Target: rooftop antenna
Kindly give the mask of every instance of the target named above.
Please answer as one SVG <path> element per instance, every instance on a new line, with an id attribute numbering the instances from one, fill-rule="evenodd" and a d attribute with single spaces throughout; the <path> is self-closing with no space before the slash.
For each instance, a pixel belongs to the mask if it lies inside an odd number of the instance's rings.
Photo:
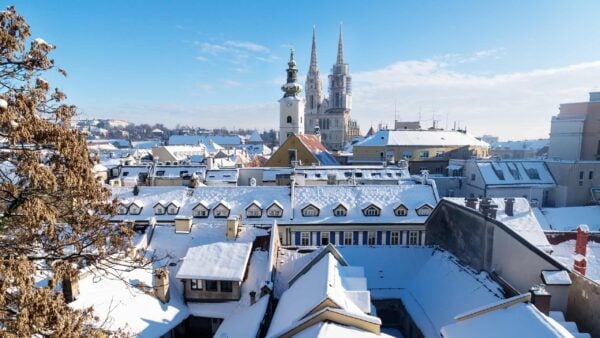
<path id="1" fill-rule="evenodd" d="M 395 99 L 394 102 L 394 120 L 396 123 L 397 119 L 397 99 Z"/>

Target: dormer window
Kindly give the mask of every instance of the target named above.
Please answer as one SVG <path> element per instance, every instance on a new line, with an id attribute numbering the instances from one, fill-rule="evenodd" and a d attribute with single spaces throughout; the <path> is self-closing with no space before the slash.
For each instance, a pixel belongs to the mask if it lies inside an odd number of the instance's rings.
<path id="1" fill-rule="evenodd" d="M 262 209 L 259 203 L 255 201 L 254 200 L 246 209 L 246 217 L 251 218 L 260 218 L 262 215 Z"/>
<path id="2" fill-rule="evenodd" d="M 156 215 L 163 215 L 166 213 L 166 209 L 164 205 L 164 201 L 160 201 L 153 207 L 155 216 Z"/>
<path id="3" fill-rule="evenodd" d="M 408 214 L 408 209 L 404 204 L 400 204 L 399 206 L 394 209 L 394 214 L 397 216 L 407 216 Z"/>
<path id="4" fill-rule="evenodd" d="M 175 201 L 174 201 L 170 203 L 167 208 L 167 213 L 170 215 L 174 215 L 178 214 L 180 207 L 179 203 Z"/>
<path id="5" fill-rule="evenodd" d="M 122 203 L 118 206 L 117 210 L 117 214 L 122 215 L 126 215 L 128 212 L 128 206 Z"/>
<path id="6" fill-rule="evenodd" d="M 193 217 L 200 218 L 205 218 L 209 216 L 209 211 L 208 207 L 204 204 L 203 203 L 199 203 L 192 209 Z"/>
<path id="7" fill-rule="evenodd" d="M 134 201 L 129 207 L 129 213 L 132 215 L 139 215 L 141 212 L 143 208 L 143 204 L 142 203 L 138 201 Z"/>
<path id="8" fill-rule="evenodd" d="M 315 206 L 311 204 L 307 205 L 309 206 L 304 207 L 301 211 L 303 216 L 306 217 L 315 217 L 319 215 L 320 209 Z"/>
<path id="9" fill-rule="evenodd" d="M 333 209 L 333 212 L 334 216 L 347 216 L 347 209 L 344 205 L 340 204 L 340 205 Z"/>
<path id="10" fill-rule="evenodd" d="M 364 216 L 380 216 L 381 208 L 373 204 L 370 205 L 362 210 Z"/>
<path id="11" fill-rule="evenodd" d="M 428 216 L 432 213 L 433 209 L 434 208 L 430 205 L 428 204 L 424 204 L 422 205 L 416 209 L 417 215 L 422 216 Z"/>
<path id="12" fill-rule="evenodd" d="M 213 216 L 216 218 L 225 218 L 229 217 L 230 211 L 231 210 L 224 202 L 220 202 L 213 210 Z"/>
<path id="13" fill-rule="evenodd" d="M 267 216 L 270 217 L 282 217 L 283 211 L 283 207 L 277 202 L 273 202 L 267 209 Z"/>

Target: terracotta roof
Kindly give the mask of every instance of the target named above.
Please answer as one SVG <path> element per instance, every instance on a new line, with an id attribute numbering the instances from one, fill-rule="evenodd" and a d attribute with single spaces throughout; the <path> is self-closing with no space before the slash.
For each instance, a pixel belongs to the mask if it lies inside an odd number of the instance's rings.
<path id="1" fill-rule="evenodd" d="M 319 140 L 317 136 L 312 134 L 304 134 L 300 135 L 297 135 L 298 139 L 306 146 L 308 150 L 314 153 L 317 151 L 322 151 L 327 152 L 327 150 L 324 146 Z"/>

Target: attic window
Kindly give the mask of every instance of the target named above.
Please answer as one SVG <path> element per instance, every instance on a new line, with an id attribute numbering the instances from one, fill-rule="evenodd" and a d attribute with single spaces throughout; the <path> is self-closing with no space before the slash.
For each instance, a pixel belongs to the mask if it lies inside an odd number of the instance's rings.
<path id="1" fill-rule="evenodd" d="M 535 168 L 528 168 L 527 170 L 526 168 L 526 173 L 529 178 L 533 180 L 540 180 L 540 176 L 538 170 Z"/>
<path id="2" fill-rule="evenodd" d="M 407 216 L 408 212 L 408 210 L 402 203 L 401 205 L 397 207 L 394 211 L 394 214 L 397 216 Z"/>
<path id="3" fill-rule="evenodd" d="M 380 208 L 374 205 L 370 205 L 364 209 L 363 210 L 363 215 L 366 216 L 380 216 Z"/>
<path id="4" fill-rule="evenodd" d="M 183 170 L 181 171 L 180 171 L 179 175 L 181 176 L 185 176 L 183 175 L 188 174 L 188 171 L 187 170 Z"/>
<path id="5" fill-rule="evenodd" d="M 302 215 L 305 217 L 315 217 L 319 215 L 319 209 L 316 207 L 312 205 L 310 205 L 302 209 Z"/>
<path id="6" fill-rule="evenodd" d="M 334 216 L 346 216 L 347 214 L 347 209 L 341 204 L 337 206 L 333 211 Z"/>
<path id="7" fill-rule="evenodd" d="M 122 176 L 125 176 L 123 177 L 128 176 L 129 172 L 128 171 L 124 171 L 126 172 L 123 172 Z"/>
<path id="8" fill-rule="evenodd" d="M 352 172 L 344 172 L 344 176 L 348 178 L 350 178 L 352 176 Z"/>
<path id="9" fill-rule="evenodd" d="M 315 177 L 318 178 L 322 177 L 321 176 L 321 174 L 319 173 L 315 173 Z"/>
<path id="10" fill-rule="evenodd" d="M 359 172 L 355 173 L 355 176 L 358 178 L 362 178 L 363 177 L 363 173 L 362 172 Z"/>
<path id="11" fill-rule="evenodd" d="M 155 175 L 156 176 L 160 177 L 164 176 L 165 172 L 164 170 L 160 170 L 156 172 Z"/>
<path id="12" fill-rule="evenodd" d="M 418 216 L 429 216 L 431 213 L 433 209 L 432 207 L 427 204 L 420 207 L 416 210 Z"/>

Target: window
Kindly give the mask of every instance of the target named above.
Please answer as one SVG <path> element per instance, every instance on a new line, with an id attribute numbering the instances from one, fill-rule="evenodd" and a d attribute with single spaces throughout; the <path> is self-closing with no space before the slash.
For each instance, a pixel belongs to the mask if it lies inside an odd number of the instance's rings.
<path id="1" fill-rule="evenodd" d="M 203 208 L 204 207 L 200 207 L 195 209 L 194 208 L 193 215 L 195 217 L 208 217 L 208 213 L 207 209 Z"/>
<path id="2" fill-rule="evenodd" d="M 407 216 L 407 208 L 403 205 L 401 205 L 395 209 L 394 212 L 396 216 Z"/>
<path id="3" fill-rule="evenodd" d="M 340 205 L 336 207 L 333 212 L 334 214 L 334 216 L 346 216 L 347 214 L 347 210 L 344 206 Z"/>
<path id="4" fill-rule="evenodd" d="M 233 286 L 233 285 L 232 281 L 220 281 L 221 290 L 219 291 L 224 292 L 232 292 Z"/>
<path id="5" fill-rule="evenodd" d="M 438 150 L 437 152 L 436 150 L 436 157 L 439 158 L 444 157 L 444 151 L 442 151 Z"/>
<path id="6" fill-rule="evenodd" d="M 418 231 L 410 231 L 409 234 L 409 245 L 418 245 L 418 239 L 419 235 Z"/>
<path id="7" fill-rule="evenodd" d="M 292 117 L 291 116 L 287 116 L 287 123 L 291 123 L 290 124 L 292 123 Z"/>
<path id="8" fill-rule="evenodd" d="M 422 206 L 415 211 L 417 211 L 417 215 L 422 216 L 429 216 L 431 213 L 433 209 L 431 206 L 427 205 L 424 205 Z"/>
<path id="9" fill-rule="evenodd" d="M 593 171 L 589 171 L 588 179 L 591 180 L 593 179 Z"/>
<path id="10" fill-rule="evenodd" d="M 173 215 L 177 214 L 179 209 L 178 207 L 171 205 L 173 206 L 169 206 L 168 210 L 168 214 Z"/>
<path id="11" fill-rule="evenodd" d="M 214 209 L 213 214 L 215 218 L 226 218 L 229 216 L 230 210 L 222 204 L 220 204 Z"/>
<path id="12" fill-rule="evenodd" d="M 165 214 L 165 211 L 163 207 L 159 205 L 155 207 L 155 214 L 157 215 L 161 215 Z"/>
<path id="13" fill-rule="evenodd" d="M 367 235 L 367 244 L 370 245 L 375 245 L 376 243 L 376 232 L 369 231 Z"/>
<path id="14" fill-rule="evenodd" d="M 413 157 L 413 152 L 408 150 L 404 150 L 406 151 L 403 151 L 403 158 L 410 159 Z"/>
<path id="15" fill-rule="evenodd" d="M 128 177 L 129 172 L 125 171 L 126 172 L 123 172 L 122 176 L 126 177 L 127 175 Z"/>
<path id="16" fill-rule="evenodd" d="M 429 151 L 420 151 L 419 155 L 421 159 L 422 158 L 429 158 Z"/>
<path id="17" fill-rule="evenodd" d="M 191 285 L 191 289 L 194 290 L 202 290 L 202 280 L 199 280 L 194 279 L 190 280 Z"/>
<path id="18" fill-rule="evenodd" d="M 380 214 L 380 209 L 377 207 L 373 205 L 371 205 L 364 209 L 363 208 L 363 212 L 364 216 L 379 216 Z"/>
<path id="19" fill-rule="evenodd" d="M 116 212 L 120 215 L 124 215 L 127 214 L 128 208 L 125 206 L 121 205 L 120 207 L 119 205 L 118 212 Z"/>
<path id="20" fill-rule="evenodd" d="M 471 174 L 471 181 L 474 181 L 476 177 L 476 175 L 475 174 Z"/>
<path id="21" fill-rule="evenodd" d="M 398 245 L 400 244 L 400 240 L 399 232 L 397 231 L 392 231 L 390 235 L 390 244 L 393 245 Z"/>
<path id="22" fill-rule="evenodd" d="M 319 215 L 319 209 L 312 205 L 310 205 L 302 209 L 302 215 L 305 217 L 315 217 Z"/>
<path id="23" fill-rule="evenodd" d="M 188 171 L 186 170 L 182 170 L 181 172 L 180 170 L 179 176 L 182 177 L 187 174 L 188 174 Z"/>
<path id="24" fill-rule="evenodd" d="M 218 291 L 217 281 L 210 280 L 206 280 L 205 283 L 206 292 L 207 291 Z"/>
<path id="25" fill-rule="evenodd" d="M 321 232 L 321 245 L 323 245 L 324 246 L 329 244 L 329 232 Z"/>
<path id="26" fill-rule="evenodd" d="M 301 232 L 301 236 L 300 245 L 305 246 L 311 245 L 310 244 L 310 233 L 308 232 Z"/>
<path id="27" fill-rule="evenodd" d="M 165 171 L 163 170 L 158 170 L 160 171 L 156 171 L 155 176 L 160 177 L 164 176 L 165 175 Z"/>
<path id="28" fill-rule="evenodd" d="M 267 215 L 270 217 L 281 217 L 282 215 L 282 209 L 275 205 L 272 205 L 267 211 Z"/>
<path id="29" fill-rule="evenodd" d="M 579 174 L 579 178 L 581 181 L 584 177 L 584 172 L 582 171 L 581 170 Z"/>
<path id="30" fill-rule="evenodd" d="M 246 211 L 246 217 L 251 218 L 258 218 L 262 216 L 262 209 L 257 206 L 256 204 L 253 204 L 247 208 Z"/>
<path id="31" fill-rule="evenodd" d="M 353 233 L 351 232 L 344 232 L 344 245 L 353 245 Z"/>

